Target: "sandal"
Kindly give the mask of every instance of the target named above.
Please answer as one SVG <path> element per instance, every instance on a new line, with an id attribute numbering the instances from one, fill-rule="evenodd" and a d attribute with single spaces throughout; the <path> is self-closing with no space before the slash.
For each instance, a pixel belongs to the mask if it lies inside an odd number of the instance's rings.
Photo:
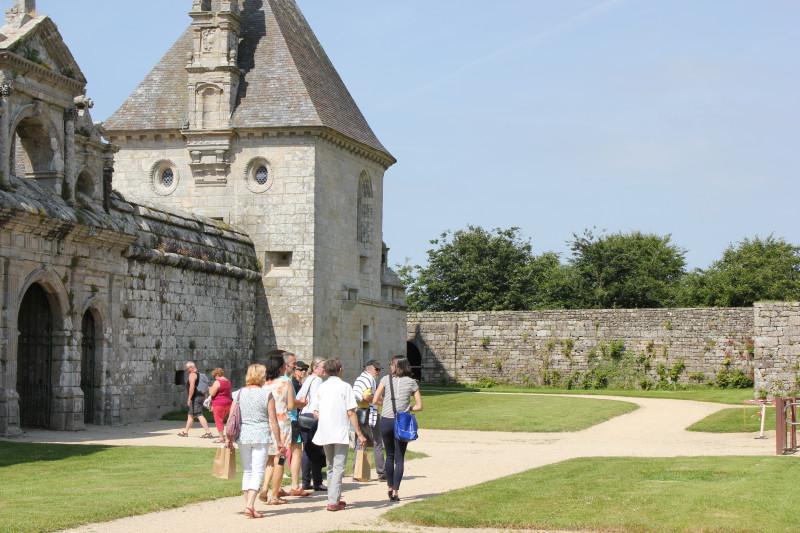
<path id="1" fill-rule="evenodd" d="M 308 492 L 302 489 L 297 488 L 299 489 L 291 489 L 290 494 L 291 496 L 298 497 L 308 497 L 312 495 Z"/>
<path id="2" fill-rule="evenodd" d="M 207 439 L 213 439 L 215 438 L 213 434 L 209 432 L 202 435 L 200 438 Z"/>
<path id="3" fill-rule="evenodd" d="M 288 501 L 281 498 L 277 498 L 269 501 L 267 504 L 268 505 L 274 506 L 288 504 Z"/>
<path id="4" fill-rule="evenodd" d="M 245 516 L 250 519 L 261 519 L 265 518 L 265 515 L 259 512 L 255 511 L 255 509 L 253 508 L 245 508 Z"/>
<path id="5" fill-rule="evenodd" d="M 188 432 L 184 431 L 182 431 L 177 434 L 180 437 L 189 437 L 189 436 Z"/>
<path id="6" fill-rule="evenodd" d="M 218 444 L 224 444 L 226 440 L 218 438 L 214 440 L 213 443 Z"/>

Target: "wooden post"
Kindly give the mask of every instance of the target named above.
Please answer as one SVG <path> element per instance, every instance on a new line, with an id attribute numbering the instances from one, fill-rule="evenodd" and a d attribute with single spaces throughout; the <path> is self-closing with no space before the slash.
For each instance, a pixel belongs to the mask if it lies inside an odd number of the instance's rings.
<path id="1" fill-rule="evenodd" d="M 786 427 L 785 404 L 785 399 L 776 397 L 774 400 L 776 412 L 776 455 L 783 455 L 786 449 Z"/>

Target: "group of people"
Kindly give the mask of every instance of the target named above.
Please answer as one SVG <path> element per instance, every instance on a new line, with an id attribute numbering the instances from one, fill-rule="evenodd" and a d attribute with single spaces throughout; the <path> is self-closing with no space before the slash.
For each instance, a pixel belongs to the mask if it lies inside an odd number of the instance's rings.
<path id="1" fill-rule="evenodd" d="M 245 515 L 250 518 L 264 518 L 263 514 L 254 510 L 257 498 L 269 505 L 287 504 L 286 496 L 309 497 L 312 491 L 327 492 L 327 511 L 345 510 L 347 504 L 342 498 L 342 482 L 353 430 L 356 450 L 373 447 L 378 477 L 387 483 L 389 501 L 399 501 L 399 491 L 403 476 L 407 443 L 396 438 L 394 424 L 397 412 L 422 411 L 422 397 L 408 361 L 404 356 L 393 356 L 388 374 L 378 381 L 382 369 L 379 361 L 369 361 L 352 386 L 343 380 L 343 367 L 338 359 L 315 359 L 310 367 L 290 353 L 270 357 L 265 364 L 252 364 L 247 370 L 245 386 L 236 392 L 221 368 L 213 371 L 214 383 L 210 385 L 192 362 L 187 362 L 187 405 L 189 409 L 186 427 L 179 435 L 186 438 L 195 418 L 199 421 L 205 432 L 202 438 L 214 438 L 203 414 L 204 405 L 211 408 L 218 433 L 215 442 L 226 443 L 224 424 L 235 402 L 241 414 L 241 429 L 238 444 L 243 474 L 242 489 L 245 502 Z M 291 485 L 288 492 L 281 487 L 287 462 L 291 475 Z M 322 471 L 327 466 L 327 487 L 323 482 Z"/>

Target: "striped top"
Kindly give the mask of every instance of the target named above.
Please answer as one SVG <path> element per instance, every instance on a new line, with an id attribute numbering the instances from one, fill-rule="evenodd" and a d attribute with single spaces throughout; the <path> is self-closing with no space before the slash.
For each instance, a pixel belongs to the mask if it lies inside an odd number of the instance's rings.
<path id="1" fill-rule="evenodd" d="M 368 389 L 370 389 L 370 393 L 374 395 L 376 391 L 377 387 L 375 378 L 368 372 L 364 371 L 356 380 L 353 385 L 353 389 L 359 408 L 365 408 L 369 407 L 369 402 L 363 401 L 364 392 Z"/>
<path id="2" fill-rule="evenodd" d="M 419 389 L 419 385 L 413 378 L 407 377 L 397 378 L 399 377 L 392 377 L 393 383 L 396 407 L 398 412 L 402 412 L 408 410 L 411 404 L 411 398 Z M 392 401 L 392 390 L 389 384 L 389 376 L 384 376 L 381 380 L 381 384 L 385 387 L 381 416 L 384 418 L 395 418 Z"/>

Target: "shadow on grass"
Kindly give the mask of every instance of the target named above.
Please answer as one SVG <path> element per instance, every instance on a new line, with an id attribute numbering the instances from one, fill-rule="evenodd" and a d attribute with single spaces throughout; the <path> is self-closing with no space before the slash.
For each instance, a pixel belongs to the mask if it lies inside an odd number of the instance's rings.
<path id="1" fill-rule="evenodd" d="M 96 445 L 65 445 L 20 443 L 0 441 L 0 468 L 20 464 L 47 461 L 56 461 L 76 457 L 88 456 L 112 448 L 108 446 Z"/>

